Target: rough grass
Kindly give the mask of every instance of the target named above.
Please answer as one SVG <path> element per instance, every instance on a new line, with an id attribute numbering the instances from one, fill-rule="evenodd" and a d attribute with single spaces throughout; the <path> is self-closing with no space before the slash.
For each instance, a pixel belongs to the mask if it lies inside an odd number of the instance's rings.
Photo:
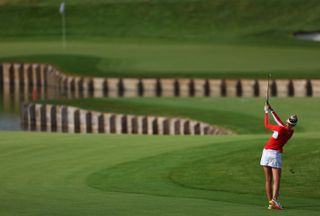
<path id="1" fill-rule="evenodd" d="M 282 39 L 289 39 L 292 32 L 300 30 L 318 30 L 320 4 L 315 0 L 300 1 L 272 0 L 268 1 L 260 0 L 218 0 L 214 1 L 206 0 L 187 0 L 167 1 L 159 0 L 143 1 L 139 0 L 107 1 L 97 0 L 93 1 L 68 1 L 66 9 L 69 36 L 110 37 L 163 38 L 210 41 L 250 41 L 262 38 L 270 42 L 277 38 Z M 29 37 L 57 37 L 60 33 L 60 15 L 58 11 L 60 1 L 19 0 L 0 7 L 1 22 L 0 27 L 7 30 L 1 32 L 0 36 Z"/>

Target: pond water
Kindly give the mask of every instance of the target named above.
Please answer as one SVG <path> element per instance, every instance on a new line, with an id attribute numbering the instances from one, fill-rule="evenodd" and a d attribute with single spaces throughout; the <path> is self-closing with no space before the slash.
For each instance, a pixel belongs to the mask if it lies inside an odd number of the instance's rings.
<path id="1" fill-rule="evenodd" d="M 0 115 L 0 130 L 21 130 L 20 122 L 20 118 L 18 114 L 13 113 L 9 113 L 1 112 Z"/>
<path id="2" fill-rule="evenodd" d="M 33 101 L 51 99 L 65 97 L 63 93 L 59 93 L 56 89 L 46 89 L 39 87 L 38 89 L 34 88 L 28 88 L 22 89 L 16 88 L 8 85 L 0 86 L 0 130 L 14 130 L 12 131 L 22 130 L 20 118 L 20 109 L 21 105 L 25 102 L 29 102 Z"/>
<path id="3" fill-rule="evenodd" d="M 70 90 L 54 88 L 33 87 L 25 85 L 26 86 L 16 86 L 12 85 L 2 84 L 2 87 L 0 84 L 0 130 L 12 130 L 16 131 L 19 130 L 23 130 L 21 126 L 20 114 L 21 104 L 29 102 L 35 102 L 39 100 L 46 100 L 66 98 L 78 98 L 101 97 L 107 96 L 110 97 L 123 97 L 122 93 L 120 92 L 109 91 L 107 95 L 100 90 L 95 92 L 94 91 L 82 92 L 84 91 L 75 92 L 74 90 Z M 130 95 L 130 93 L 126 92 Z"/>

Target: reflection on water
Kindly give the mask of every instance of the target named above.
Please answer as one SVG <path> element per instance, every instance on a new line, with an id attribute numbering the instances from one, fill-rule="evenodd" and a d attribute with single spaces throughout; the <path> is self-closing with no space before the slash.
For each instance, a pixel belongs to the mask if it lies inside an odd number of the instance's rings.
<path id="1" fill-rule="evenodd" d="M 0 113 L 0 130 L 21 130 L 20 123 L 20 119 L 19 115 L 12 113 Z"/>
<path id="2" fill-rule="evenodd" d="M 0 86 L 0 130 L 21 130 L 20 117 L 20 107 L 23 102 L 29 102 L 33 101 L 50 99 L 59 98 L 63 96 L 57 89 L 49 88 L 44 88 L 40 86 L 38 87 L 30 87 L 27 85 L 24 86 L 3 84 L 3 86 Z"/>
<path id="3" fill-rule="evenodd" d="M 1 84 L 0 82 L 0 130 L 22 130 L 20 118 L 20 114 L 21 104 L 25 102 L 35 102 L 39 100 L 46 100 L 66 98 L 78 98 L 101 97 L 107 96 L 112 97 L 119 97 L 123 96 L 121 92 L 115 91 L 108 91 L 101 89 L 95 91 L 92 89 L 85 89 L 87 90 L 80 89 L 77 91 L 72 88 L 68 89 L 64 87 L 59 86 L 54 88 L 54 87 L 46 88 L 40 85 L 36 86 L 28 85 L 19 85 Z"/>

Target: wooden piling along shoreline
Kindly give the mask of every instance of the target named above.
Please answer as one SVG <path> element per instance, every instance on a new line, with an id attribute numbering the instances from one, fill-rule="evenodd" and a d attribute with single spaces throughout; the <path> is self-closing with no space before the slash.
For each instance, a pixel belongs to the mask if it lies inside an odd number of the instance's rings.
<path id="1" fill-rule="evenodd" d="M 13 91 L 18 94 L 13 101 L 19 105 L 21 100 L 25 102 L 21 107 L 21 117 L 23 128 L 27 130 L 50 131 L 55 132 L 88 133 L 138 134 L 189 135 L 230 134 L 228 130 L 192 120 L 145 116 L 137 116 L 121 114 L 103 113 L 81 110 L 75 107 L 29 104 L 31 92 L 36 88 L 41 99 L 50 99 L 62 94 L 70 98 L 99 97 L 266 97 L 267 79 L 221 79 L 191 78 L 108 78 L 86 77 L 67 75 L 61 72 L 51 65 L 28 63 L 1 63 L 0 68 L 0 92 L 3 96 L 3 105 L 10 104 L 10 95 Z M 270 95 L 276 97 L 320 97 L 320 79 L 273 79 L 270 86 Z"/>
<path id="2" fill-rule="evenodd" d="M 157 135 L 220 135 L 231 134 L 231 131 L 199 121 L 181 118 L 173 118 L 154 116 L 141 116 L 121 114 L 96 112 L 80 109 L 75 107 L 67 106 L 48 105 L 28 103 L 23 105 L 21 108 L 21 115 L 22 125 L 25 130 L 34 131 L 62 132 L 75 133 L 95 133 L 118 134 L 134 134 Z"/>
<path id="3" fill-rule="evenodd" d="M 4 63 L 0 65 L 0 85 L 18 86 L 26 89 L 39 86 L 46 87 L 55 88 L 62 92 L 75 95 L 75 97 L 265 97 L 267 81 L 266 79 L 217 79 L 195 78 L 108 78 L 86 77 L 67 75 L 59 71 L 51 65 L 22 63 Z M 275 79 L 271 81 L 271 96 L 278 97 L 320 97 L 320 79 Z"/>

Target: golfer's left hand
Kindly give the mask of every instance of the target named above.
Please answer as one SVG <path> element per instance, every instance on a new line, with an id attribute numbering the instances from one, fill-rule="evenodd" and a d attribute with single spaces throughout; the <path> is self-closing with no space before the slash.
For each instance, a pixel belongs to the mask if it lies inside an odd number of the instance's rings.
<path id="1" fill-rule="evenodd" d="M 272 110 L 271 106 L 267 103 L 266 103 L 264 107 L 264 109 L 265 113 L 266 113 Z"/>

